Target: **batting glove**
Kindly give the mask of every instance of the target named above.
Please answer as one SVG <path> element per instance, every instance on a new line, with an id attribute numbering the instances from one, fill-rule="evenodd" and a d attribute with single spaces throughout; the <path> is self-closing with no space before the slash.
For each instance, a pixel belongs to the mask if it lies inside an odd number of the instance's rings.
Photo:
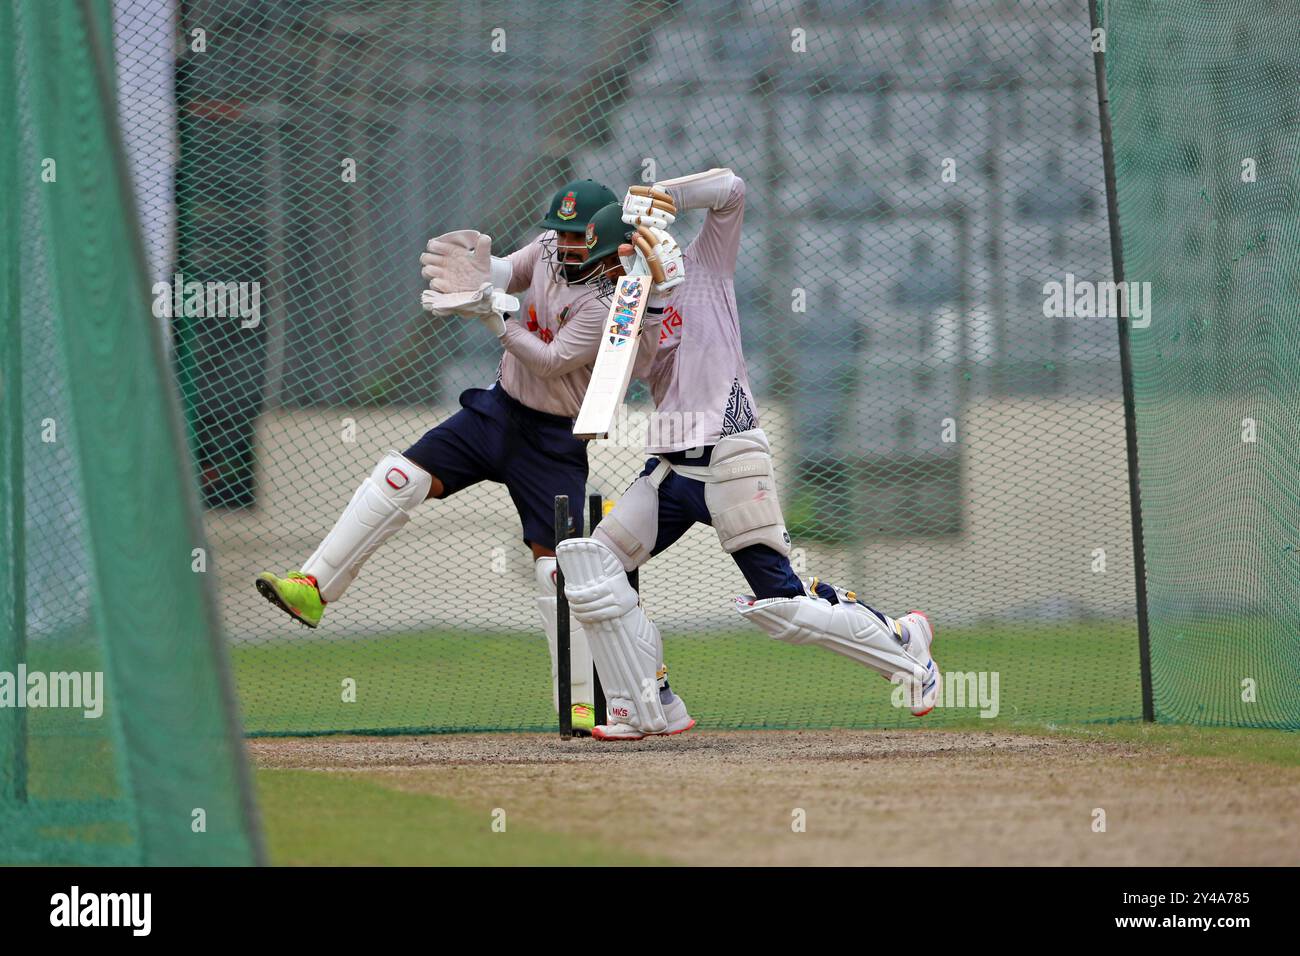
<path id="1" fill-rule="evenodd" d="M 623 202 L 622 220 L 626 224 L 634 226 L 644 226 L 664 230 L 675 221 L 676 206 L 671 196 L 665 191 L 652 186 L 634 186 L 630 186 Z"/>

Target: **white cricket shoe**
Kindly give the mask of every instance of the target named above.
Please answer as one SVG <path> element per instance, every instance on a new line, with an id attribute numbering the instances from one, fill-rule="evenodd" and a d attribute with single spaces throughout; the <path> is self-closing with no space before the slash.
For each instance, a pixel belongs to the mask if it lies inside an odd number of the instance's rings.
<path id="1" fill-rule="evenodd" d="M 935 639 L 934 630 L 927 616 L 922 611 L 914 610 L 897 619 L 907 635 L 905 647 L 909 654 L 926 668 L 926 677 L 919 693 L 919 700 L 914 695 L 910 709 L 913 715 L 919 717 L 928 714 L 938 701 L 942 685 L 941 674 L 931 652 Z"/>
<path id="2" fill-rule="evenodd" d="M 653 735 L 673 735 L 683 733 L 691 729 L 695 724 L 695 720 L 688 714 L 683 700 L 674 694 L 672 701 L 664 706 L 664 714 L 668 721 L 666 729 Z M 609 741 L 630 741 L 643 739 L 647 734 L 631 724 L 623 723 L 596 725 L 591 732 L 594 739 Z"/>

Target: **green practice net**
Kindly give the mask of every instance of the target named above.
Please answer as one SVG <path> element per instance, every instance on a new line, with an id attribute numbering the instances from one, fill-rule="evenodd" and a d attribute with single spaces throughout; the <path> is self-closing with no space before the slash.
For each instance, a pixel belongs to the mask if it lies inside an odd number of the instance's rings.
<path id="1" fill-rule="evenodd" d="M 1294 412 L 1300 397 L 1300 312 L 1296 284 L 1300 230 L 1295 159 L 1300 143 L 1300 20 L 1293 5 L 1259 0 L 1209 3 L 1127 0 L 1109 6 L 1107 63 L 1126 280 L 1148 283 L 1153 307 L 1149 326 L 1131 330 L 1148 574 L 1154 701 L 1159 720 L 1300 728 L 1300 535 L 1296 508 L 1300 494 L 1300 445 Z"/>
<path id="2" fill-rule="evenodd" d="M 3 391 L 0 491 L 0 864 L 240 864 L 254 861 L 256 837 L 241 768 L 243 758 L 211 593 L 199 566 L 204 545 L 183 445 L 180 412 L 163 352 L 161 326 L 149 313 L 134 211 L 109 122 L 114 117 L 109 4 L 22 2 L 0 4 L 0 174 L 7 195 L 0 207 L 0 300 Z"/>
<path id="3" fill-rule="evenodd" d="M 1112 276 L 1088 9 L 1078 2 L 964 3 L 935 0 L 709 0 L 533 3 L 288 0 L 120 0 L 116 33 L 119 93 L 140 212 L 158 282 L 257 283 L 256 317 L 185 310 L 172 322 L 174 350 L 246 730 L 252 733 L 553 728 L 548 656 L 535 605 L 532 560 L 505 489 L 483 484 L 426 507 L 372 559 L 315 632 L 302 629 L 255 593 L 254 575 L 300 567 L 384 452 L 403 449 L 457 409 L 461 390 L 492 384 L 501 350 L 477 322 L 431 321 L 419 308 L 418 256 L 430 236 L 471 226 L 491 234 L 497 251 L 527 243 L 546 201 L 564 180 L 592 176 L 615 189 L 725 164 L 745 178 L 748 195 L 736 293 L 761 423 L 771 439 L 798 572 L 843 585 L 889 613 L 925 608 L 938 625 L 941 664 L 962 692 L 926 719 L 936 724 L 999 719 L 1126 720 L 1141 715 L 1123 412 L 1115 319 L 1044 315 L 1047 284 Z M 747 586 L 709 528 L 699 527 L 641 571 L 644 602 L 664 633 L 672 681 L 703 727 L 894 726 L 912 721 L 879 679 L 832 653 L 778 644 L 740 621 L 730 601 Z M 645 391 L 634 390 L 623 435 L 591 446 L 590 491 L 615 500 L 640 468 Z M 688 215 L 672 231 L 685 243 L 702 221 Z M 140 25 L 163 20 L 162 40 Z"/>

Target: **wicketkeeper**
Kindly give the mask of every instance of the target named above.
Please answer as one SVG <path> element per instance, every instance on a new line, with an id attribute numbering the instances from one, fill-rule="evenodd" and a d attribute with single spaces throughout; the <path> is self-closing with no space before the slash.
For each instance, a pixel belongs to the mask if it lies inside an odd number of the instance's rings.
<path id="1" fill-rule="evenodd" d="M 468 388 L 460 397 L 461 410 L 429 431 L 403 452 L 389 451 L 362 482 L 330 532 L 301 567 L 281 577 L 265 571 L 255 581 L 260 594 L 310 628 L 317 628 L 327 605 L 341 598 L 368 557 L 410 520 L 411 512 L 427 499 L 443 499 L 483 480 L 505 484 L 521 521 L 523 538 L 533 553 L 538 606 L 551 651 L 554 706 L 558 707 L 556 601 L 553 505 L 555 495 L 584 499 L 588 469 L 586 444 L 572 435 L 572 420 L 580 408 L 609 309 L 611 268 L 620 265 L 617 256 L 594 260 L 592 247 L 608 248 L 594 215 L 617 198 L 609 188 L 586 178 L 563 186 L 551 200 L 538 238 L 504 258 L 491 255 L 491 237 L 467 229 L 433 238 L 420 258 L 422 275 L 429 283 L 421 304 L 434 315 L 477 318 L 504 347 L 496 381 L 489 389 Z M 572 722 L 575 729 L 590 730 L 594 723 L 594 687 L 591 654 L 580 624 L 571 630 Z M 520 308 L 515 294 L 528 292 L 527 322 L 509 317 Z M 573 512 L 574 533 L 582 534 L 580 507 Z M 643 375 L 654 355 L 648 348 L 638 372 Z M 616 216 L 612 226 L 620 242 L 625 227 Z"/>

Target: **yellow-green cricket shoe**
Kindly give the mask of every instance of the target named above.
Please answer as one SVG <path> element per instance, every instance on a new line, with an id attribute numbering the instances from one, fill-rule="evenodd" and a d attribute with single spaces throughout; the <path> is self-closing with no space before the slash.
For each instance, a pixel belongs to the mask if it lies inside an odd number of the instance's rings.
<path id="1" fill-rule="evenodd" d="M 321 597 L 314 577 L 297 570 L 288 572 L 283 579 L 270 572 L 261 572 L 255 582 L 256 589 L 269 601 L 284 610 L 301 623 L 310 628 L 316 628 L 322 616 L 325 603 Z"/>
<path id="2" fill-rule="evenodd" d="M 571 706 L 571 724 L 572 730 L 590 735 L 595 725 L 595 711 L 592 705 L 579 703 Z"/>

